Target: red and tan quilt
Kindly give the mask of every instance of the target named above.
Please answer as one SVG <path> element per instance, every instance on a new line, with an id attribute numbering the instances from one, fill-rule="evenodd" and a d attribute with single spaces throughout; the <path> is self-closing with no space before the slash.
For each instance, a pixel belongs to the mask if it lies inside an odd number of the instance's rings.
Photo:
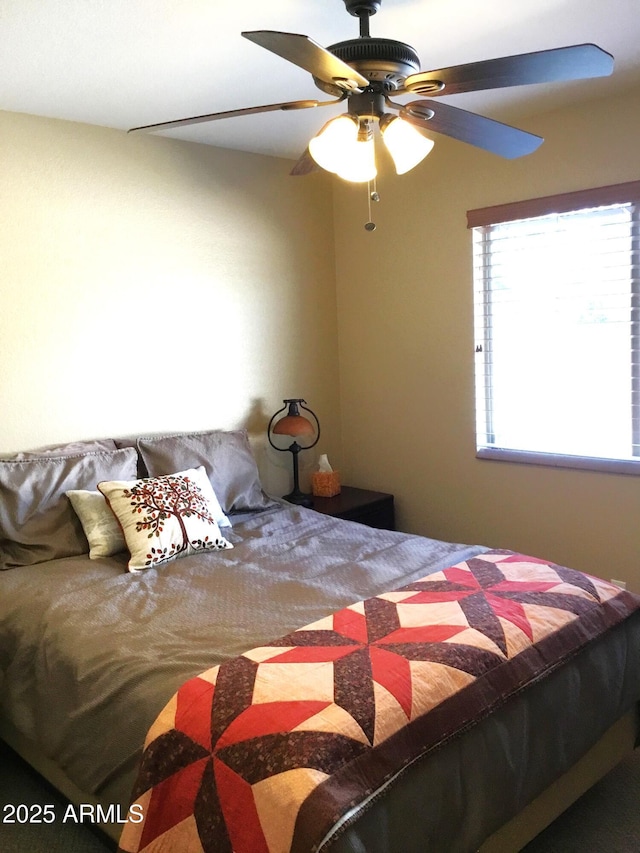
<path id="1" fill-rule="evenodd" d="M 121 851 L 206 851 L 210 853 L 307 853 L 317 849 L 337 821 L 417 759 L 490 713 L 512 695 L 561 665 L 582 647 L 640 608 L 640 598 L 596 578 L 530 557 L 502 551 L 488 552 L 398 589 L 352 605 L 264 647 L 257 648 L 185 682 L 163 710 L 149 731 L 133 800 L 145 820 L 126 823 L 120 842 Z"/>

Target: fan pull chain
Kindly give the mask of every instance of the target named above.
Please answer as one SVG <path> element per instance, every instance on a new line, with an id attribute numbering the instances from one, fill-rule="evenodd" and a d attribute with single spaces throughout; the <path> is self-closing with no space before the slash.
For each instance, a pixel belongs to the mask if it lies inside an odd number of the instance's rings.
<path id="1" fill-rule="evenodd" d="M 372 212 L 371 201 L 378 202 L 380 199 L 377 189 L 377 178 L 374 178 L 373 185 L 373 190 L 371 181 L 368 182 L 368 187 L 367 191 L 368 195 L 368 220 L 364 227 L 368 231 L 373 231 L 376 229 L 376 225 L 372 220 Z"/>

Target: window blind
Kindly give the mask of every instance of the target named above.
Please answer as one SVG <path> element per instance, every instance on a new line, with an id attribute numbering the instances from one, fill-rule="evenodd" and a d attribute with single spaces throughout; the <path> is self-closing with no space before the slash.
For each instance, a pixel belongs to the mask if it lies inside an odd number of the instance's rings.
<path id="1" fill-rule="evenodd" d="M 596 190 L 596 202 L 608 202 L 584 207 L 591 197 L 584 193 L 562 196 L 554 211 L 551 198 L 513 205 L 510 218 L 509 206 L 500 207 L 493 223 L 490 208 L 468 214 L 473 237 L 476 341 L 476 428 L 478 455 L 593 467 L 594 460 L 611 460 L 613 470 L 640 471 L 640 291 L 639 268 L 640 202 L 623 198 L 634 193 L 638 184 Z M 525 216 L 529 208 L 538 215 Z"/>

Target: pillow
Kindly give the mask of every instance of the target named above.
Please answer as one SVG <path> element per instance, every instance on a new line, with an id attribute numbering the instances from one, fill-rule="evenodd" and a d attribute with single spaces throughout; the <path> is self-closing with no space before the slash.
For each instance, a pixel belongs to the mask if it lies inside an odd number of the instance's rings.
<path id="1" fill-rule="evenodd" d="M 90 452 L 112 451 L 118 448 L 114 440 L 110 439 L 101 439 L 99 440 L 88 440 L 47 446 L 30 451 L 21 452 L 11 456 L 3 457 L 15 461 L 20 461 L 50 456 L 62 457 L 63 456 L 76 456 Z"/>
<path id="2" fill-rule="evenodd" d="M 56 457 L 52 456 L 22 460 L 0 460 L 0 569 L 4 570 L 60 558 L 87 553 L 87 541 L 80 522 L 65 494 L 69 490 L 84 489 L 95 490 L 98 482 L 107 479 L 123 478 L 130 479 L 136 476 L 137 453 L 132 449 L 85 453 L 81 455 Z"/>
<path id="3" fill-rule="evenodd" d="M 137 450 L 136 441 L 137 443 L 137 437 L 116 437 L 112 440 L 118 449 L 131 447 Z M 149 474 L 140 455 L 138 455 L 138 462 L 137 477 L 140 479 L 148 477 Z"/>
<path id="4" fill-rule="evenodd" d="M 204 469 L 199 468 L 159 477 L 139 480 L 103 482 L 98 484 L 98 489 L 105 497 L 121 525 L 131 556 L 128 566 L 130 572 L 136 572 L 202 551 L 226 549 L 234 547 L 222 535 L 215 517 L 220 507 Z"/>
<path id="5" fill-rule="evenodd" d="M 80 521 L 90 547 L 89 556 L 92 559 L 111 556 L 125 550 L 127 546 L 118 520 L 110 508 L 104 496 L 99 491 L 71 490 L 66 493 Z"/>
<path id="6" fill-rule="evenodd" d="M 157 477 L 190 468 L 204 466 L 212 486 L 225 512 L 259 510 L 272 506 L 274 502 L 262 490 L 257 466 L 250 447 L 246 430 L 214 431 L 154 437 L 140 437 L 136 445 L 151 477 Z"/>

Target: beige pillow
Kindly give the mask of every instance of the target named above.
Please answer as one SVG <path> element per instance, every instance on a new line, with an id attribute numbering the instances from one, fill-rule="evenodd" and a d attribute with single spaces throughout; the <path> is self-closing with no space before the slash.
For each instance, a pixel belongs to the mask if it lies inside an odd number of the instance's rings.
<path id="1" fill-rule="evenodd" d="M 127 546 L 119 522 L 109 506 L 103 494 L 98 491 L 78 490 L 71 490 L 66 493 L 80 521 L 90 547 L 89 556 L 92 559 L 111 556 L 125 550 Z"/>
<path id="2" fill-rule="evenodd" d="M 223 537 L 216 519 L 220 506 L 204 469 L 200 467 L 165 476 L 128 481 L 100 482 L 98 486 L 121 525 L 126 543 L 131 555 L 128 565 L 129 571 L 137 572 L 198 552 L 225 549 L 234 547 Z"/>

